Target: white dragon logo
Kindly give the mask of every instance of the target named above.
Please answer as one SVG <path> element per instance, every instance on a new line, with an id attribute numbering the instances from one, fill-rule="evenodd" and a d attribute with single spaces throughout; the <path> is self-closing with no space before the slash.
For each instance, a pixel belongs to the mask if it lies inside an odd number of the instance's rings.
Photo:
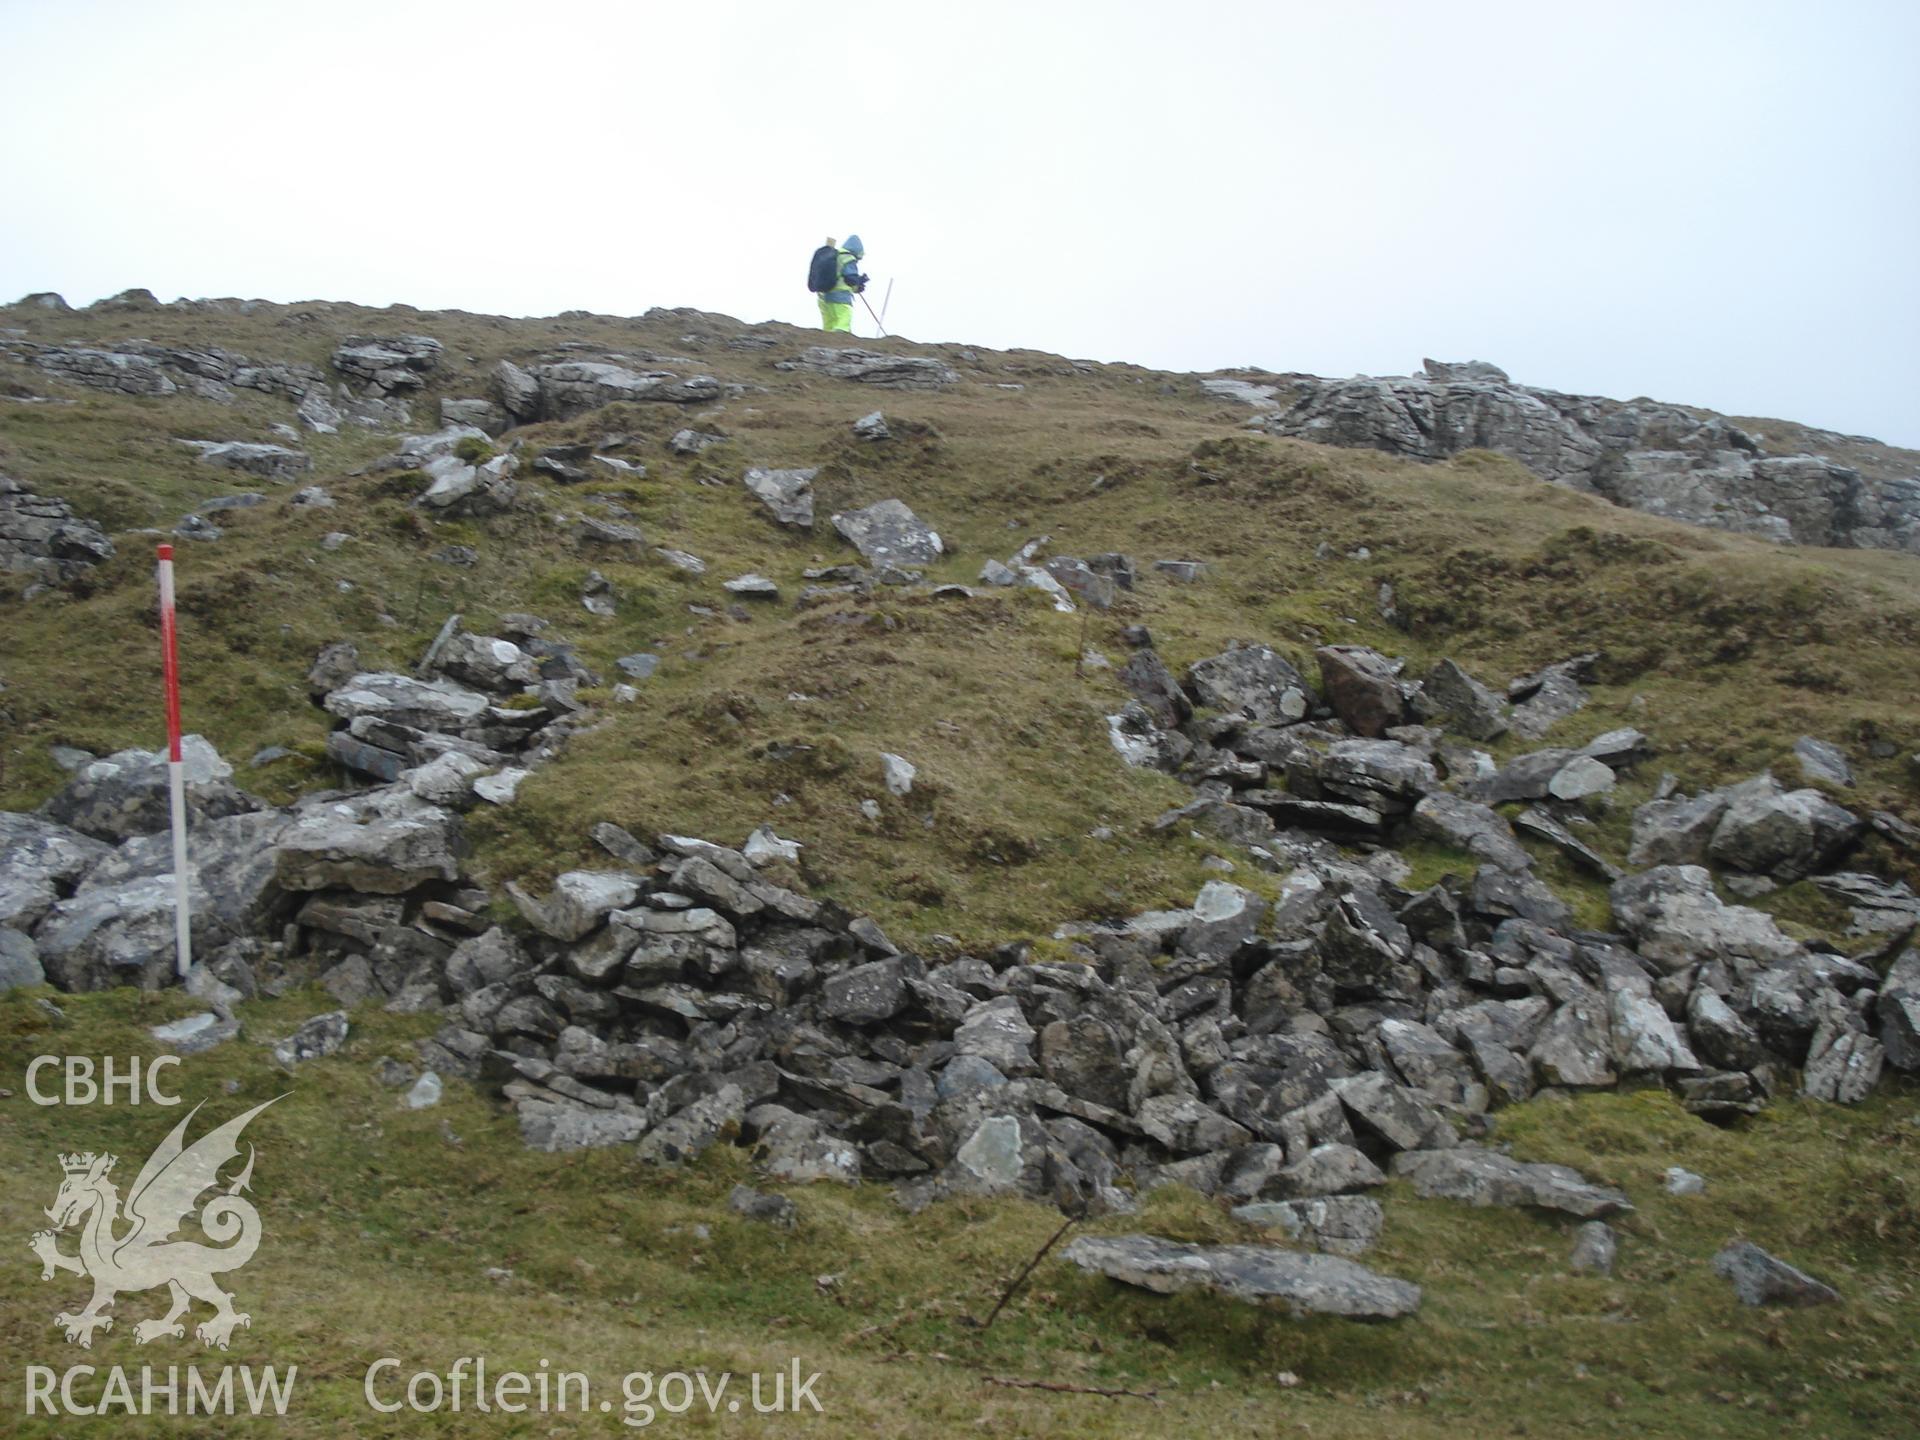
<path id="1" fill-rule="evenodd" d="M 43 1264 L 43 1281 L 64 1270 L 93 1279 L 93 1298 L 79 1314 L 61 1312 L 54 1320 L 69 1342 L 91 1349 L 94 1331 L 112 1329 L 113 1318 L 103 1313 L 119 1294 L 168 1286 L 172 1305 L 164 1317 L 139 1322 L 133 1330 L 141 1344 L 163 1337 L 185 1338 L 181 1318 L 194 1298 L 213 1305 L 216 1313 L 194 1330 L 201 1343 L 226 1349 L 233 1329 L 250 1325 L 250 1315 L 233 1310 L 232 1296 L 222 1290 L 213 1277 L 243 1267 L 255 1254 L 262 1230 L 257 1210 L 238 1193 L 247 1187 L 255 1158 L 250 1144 L 245 1168 L 197 1214 L 200 1228 L 213 1244 L 174 1238 L 204 1192 L 219 1183 L 218 1170 L 239 1155 L 238 1138 L 247 1123 L 275 1101 L 267 1101 L 185 1146 L 184 1135 L 199 1105 L 182 1120 L 145 1162 L 128 1193 L 123 1217 L 118 1189 L 108 1178 L 118 1157 L 110 1154 L 61 1154 L 60 1161 L 65 1177 L 47 1214 L 54 1228 L 37 1232 L 27 1243 Z M 84 1222 L 77 1256 L 57 1250 L 57 1233 Z"/>

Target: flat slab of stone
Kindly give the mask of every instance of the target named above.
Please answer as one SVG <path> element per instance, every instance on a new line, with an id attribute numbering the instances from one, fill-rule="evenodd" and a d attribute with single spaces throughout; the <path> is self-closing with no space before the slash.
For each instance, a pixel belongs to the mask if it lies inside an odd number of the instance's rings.
<path id="1" fill-rule="evenodd" d="M 175 1021 L 150 1027 L 148 1032 L 164 1050 L 181 1055 L 194 1055 L 205 1051 L 238 1035 L 240 1028 L 239 1021 L 221 1018 L 212 1012 L 201 1012 Z"/>
<path id="2" fill-rule="evenodd" d="M 776 362 L 775 368 L 784 371 L 807 371 L 892 389 L 936 389 L 961 379 L 957 371 L 936 358 L 886 354 L 858 348 L 811 347 L 792 359 Z"/>
<path id="3" fill-rule="evenodd" d="M 1416 1192 L 1424 1197 L 1453 1199 L 1477 1206 L 1529 1206 L 1566 1212 L 1585 1220 L 1632 1212 L 1633 1207 L 1623 1192 L 1594 1184 L 1570 1167 L 1518 1161 L 1495 1152 L 1463 1146 L 1449 1149 L 1409 1151 L 1394 1155 L 1390 1164 L 1391 1174 L 1412 1181 Z"/>
<path id="4" fill-rule="evenodd" d="M 1295 1252 L 1254 1245 L 1199 1246 L 1139 1234 L 1114 1237 L 1083 1236 L 1066 1247 L 1062 1258 L 1083 1269 L 1160 1294 L 1200 1288 L 1246 1303 L 1283 1305 L 1296 1314 L 1325 1314 L 1365 1320 L 1398 1319 L 1416 1312 L 1423 1296 L 1419 1286 L 1372 1271 L 1352 1261 L 1333 1255 Z"/>

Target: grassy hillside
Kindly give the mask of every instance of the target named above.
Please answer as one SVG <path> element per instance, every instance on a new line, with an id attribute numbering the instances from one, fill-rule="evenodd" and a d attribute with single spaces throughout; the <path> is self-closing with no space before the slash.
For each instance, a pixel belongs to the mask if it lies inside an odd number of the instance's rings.
<path id="1" fill-rule="evenodd" d="M 896 495 L 937 528 L 953 552 L 930 575 L 962 582 L 1039 534 L 1055 553 L 1134 555 L 1141 584 L 1086 628 L 1087 645 L 1119 661 L 1123 626 L 1145 623 L 1176 670 L 1239 637 L 1273 644 L 1311 673 L 1315 644 L 1360 641 L 1425 667 L 1448 655 L 1491 684 L 1581 651 L 1602 651 L 1593 703 L 1548 737 L 1569 745 L 1625 723 L 1649 732 L 1658 756 L 1621 783 L 1594 843 L 1621 859 L 1631 809 L 1668 769 L 1688 788 L 1793 766 L 1791 742 L 1809 732 L 1845 746 L 1859 774 L 1844 803 L 1920 818 L 1920 561 L 1893 553 L 1784 549 L 1611 508 L 1480 452 L 1434 467 L 1252 435 L 1192 378 L 1036 355 L 861 342 L 946 359 L 964 379 L 943 393 L 895 393 L 773 368 L 819 336 L 688 312 L 528 321 L 317 304 L 233 312 L 0 310 L 0 324 L 50 343 L 146 337 L 322 365 L 341 335 L 420 331 L 447 346 L 423 400 L 481 394 L 490 365 L 580 344 L 749 387 L 710 409 L 634 403 L 509 435 L 527 448 L 617 435 L 646 478 L 562 487 L 522 467 L 520 509 L 484 523 L 425 519 L 404 476 L 352 474 L 394 445 L 361 430 L 301 439 L 336 507 L 293 509 L 286 489 L 202 465 L 176 439 L 269 439 L 292 407 L 245 391 L 235 403 L 106 397 L 0 361 L 0 469 L 113 529 L 120 553 L 79 588 L 24 599 L 21 577 L 0 577 L 0 808 L 31 808 L 62 783 L 52 745 L 104 751 L 161 739 L 149 534 L 214 496 L 259 488 L 270 502 L 219 516 L 223 539 L 179 546 L 185 719 L 236 763 L 243 786 L 273 799 L 340 784 L 304 674 L 322 644 L 352 639 L 368 668 L 411 668 L 449 612 L 483 634 L 505 612 L 538 613 L 602 675 L 593 728 L 523 785 L 515 805 L 471 817 L 472 870 L 494 887 L 594 860 L 585 837 L 596 820 L 738 842 L 763 820 L 803 844 L 803 879 L 929 951 L 1048 934 L 1060 922 L 1192 900 L 1210 847 L 1150 822 L 1192 792 L 1113 755 L 1103 721 L 1124 698 L 1109 669 L 1076 667 L 1083 624 L 1027 590 L 944 599 L 901 589 L 796 608 L 804 569 L 854 560 L 825 517 Z M 1373 1267 L 1427 1288 L 1418 1318 L 1377 1328 L 1130 1291 L 1049 1260 L 988 1331 L 974 1326 L 1060 1218 L 1027 1201 L 953 1201 L 907 1217 L 883 1187 L 793 1187 L 801 1222 L 789 1233 L 729 1213 L 724 1197 L 747 1168 L 725 1145 L 687 1172 L 650 1171 L 627 1148 L 552 1156 L 524 1150 L 509 1111 L 460 1081 L 437 1108 L 409 1112 L 374 1073 L 439 1023 L 361 1009 L 342 1053 L 283 1074 L 260 1047 L 332 1001 L 302 990 L 242 1007 L 243 1038 L 184 1064 L 179 1090 L 218 1119 L 288 1091 L 251 1129 L 267 1243 L 233 1285 L 254 1318 L 225 1359 L 301 1367 L 293 1435 L 576 1434 L 571 1417 L 375 1416 L 360 1397 L 372 1358 L 443 1372 L 461 1355 L 585 1370 L 608 1396 L 628 1370 L 821 1370 L 821 1418 L 672 1422 L 697 1430 L 841 1435 L 1888 1436 L 1920 1432 L 1920 1092 L 1895 1076 L 1855 1109 L 1786 1101 L 1733 1131 L 1702 1124 L 1657 1090 L 1539 1099 L 1494 1117 L 1519 1157 L 1571 1163 L 1633 1198 L 1614 1278 L 1570 1275 L 1571 1219 L 1426 1202 L 1395 1181 Z M 17 1237 L 0 1277 L 0 1341 L 19 1364 L 213 1364 L 192 1344 L 132 1345 L 152 1297 L 124 1299 L 121 1324 L 85 1358 L 59 1341 L 51 1317 L 84 1297 L 67 1275 L 45 1284 L 25 1247 L 59 1181 L 56 1151 L 113 1148 L 134 1168 L 180 1112 L 32 1107 L 20 1079 L 33 1055 L 151 1053 L 146 1026 L 199 1008 L 180 993 L 52 994 L 0 994 L 0 1231 Z M 1845 1303 L 1806 1312 L 1744 1309 L 1707 1262 L 1739 1234 L 1836 1284 Z M 1191 1192 L 1168 1190 L 1087 1229 L 1213 1241 L 1261 1238 Z M 564 520 L 606 508 L 709 563 L 706 576 L 580 549 Z M 739 480 L 749 465 L 818 466 L 815 534 L 779 530 Z M 783 599 L 729 619 L 723 581 L 752 570 L 778 581 Z M 644 649 L 663 661 L 631 706 L 611 703 L 616 657 Z M 1594 924 L 1607 920 L 1604 894 L 1544 854 L 1541 868 Z M 0 1391 L 8 1434 L 72 1434 L 73 1421 L 25 1421 L 15 1368 Z M 1801 884 L 1766 901 L 1808 930 L 1833 917 Z M 617 615 L 590 616 L 577 598 L 590 568 L 615 583 Z M 696 458 L 671 455 L 664 441 L 690 423 L 729 437 Z M 886 794 L 879 753 L 907 756 L 920 772 L 909 796 Z M 1709 1178 L 1704 1197 L 1668 1196 L 1660 1178 L 1675 1163 Z M 857 442 L 850 422 L 878 406 L 895 438 Z M 1196 585 L 1154 574 L 1158 558 L 1205 561 Z M 211 1433 L 197 1421 L 156 1419 L 152 1433 Z M 1409 849 L 1418 877 L 1458 859 Z M 470 569 L 432 558 L 450 544 L 478 552 Z M 1036 1383 L 1142 1392 L 1115 1397 L 1031 1388 Z M 296 754 L 256 770 L 247 758 L 271 744 Z"/>
<path id="2" fill-rule="evenodd" d="M 478 869 L 492 880 L 554 872 L 585 857 L 592 822 L 699 830 L 736 843 L 761 819 L 804 842 L 808 881 L 910 935 L 982 940 L 1190 895 L 1201 872 L 1192 841 L 1149 835 L 1145 823 L 1185 795 L 1171 780 L 1126 771 L 1106 748 L 1103 719 L 1121 697 L 1109 671 L 1074 672 L 1081 623 L 1030 592 L 990 592 L 965 603 L 894 591 L 795 610 L 802 569 L 854 559 L 825 520 L 833 511 L 899 495 L 940 531 L 953 552 L 932 578 L 971 581 L 981 563 L 1045 533 L 1055 553 L 1130 552 L 1142 565 L 1141 586 L 1088 628 L 1089 645 L 1120 657 L 1119 628 L 1144 622 L 1176 668 L 1239 637 L 1266 641 L 1304 663 L 1323 640 L 1370 642 L 1420 668 L 1449 654 L 1492 683 L 1584 649 L 1603 651 L 1596 702 L 1552 735 L 1561 744 L 1628 722 L 1651 733 L 1665 767 L 1693 786 L 1779 764 L 1802 732 L 1838 741 L 1860 760 L 1859 803 L 1920 817 L 1920 777 L 1904 758 L 1920 743 L 1920 563 L 1895 553 L 1787 549 L 1661 521 L 1541 484 L 1515 463 L 1481 453 L 1432 467 L 1241 433 L 1244 412 L 1206 397 L 1191 378 L 1028 355 L 876 343 L 948 359 L 965 379 L 942 394 L 898 393 L 773 368 L 818 336 L 777 325 L 754 330 L 771 348 L 730 348 L 743 326 L 692 312 L 532 321 L 310 305 L 257 312 L 7 313 L 37 338 L 214 342 L 255 357 L 322 362 L 341 334 L 417 330 L 448 346 L 417 415 L 442 395 L 480 394 L 495 358 L 532 359 L 562 344 L 664 356 L 750 389 L 698 415 L 730 438 L 695 458 L 670 455 L 664 439 L 693 418 L 682 406 L 632 403 L 513 433 L 526 447 L 622 434 L 645 479 L 562 488 L 522 469 L 524 508 L 494 521 L 433 523 L 410 506 L 406 481 L 348 474 L 392 445 L 363 431 L 303 440 L 337 508 L 296 511 L 283 500 L 220 516 L 224 539 L 182 547 L 180 574 L 187 721 L 238 762 L 271 743 L 303 754 L 241 778 L 273 798 L 340 779 L 319 758 L 326 719 L 308 703 L 302 676 L 321 644 L 352 638 L 368 665 L 411 666 L 449 611 L 482 632 L 502 612 L 540 613 L 610 681 L 615 657 L 643 649 L 664 657 L 657 677 L 521 791 L 520 803 L 475 824 Z M 60 783 L 48 746 L 153 744 L 157 722 L 147 540 L 128 535 L 87 594 L 10 604 L 2 806 L 32 805 Z M 269 485 L 200 465 L 178 438 L 264 438 L 290 407 L 256 395 L 228 408 L 184 397 L 125 399 L 46 384 L 38 373 L 5 369 L 73 405 L 0 404 L 0 467 L 114 527 L 164 526 L 211 496 Z M 692 551 L 711 565 L 697 580 L 647 556 L 624 563 L 577 547 L 563 517 L 626 510 L 654 543 Z M 819 466 L 813 536 L 777 529 L 738 480 L 750 464 Z M 785 599 L 729 620 L 721 581 L 751 570 L 777 580 Z M 579 584 L 594 567 L 616 584 L 619 614 L 602 620 L 579 608 Z M 879 786 L 879 752 L 907 755 L 923 778 L 896 802 Z M 878 446 L 853 439 L 850 421 L 883 406 L 897 438 Z M 1205 580 L 1182 586 L 1150 572 L 1152 559 L 1203 559 Z M 480 553 L 468 570 L 430 558 L 455 543 Z M 1381 583 L 1392 584 L 1400 621 L 1381 618 Z M 354 537 L 332 552 L 318 542 L 330 530 Z"/>

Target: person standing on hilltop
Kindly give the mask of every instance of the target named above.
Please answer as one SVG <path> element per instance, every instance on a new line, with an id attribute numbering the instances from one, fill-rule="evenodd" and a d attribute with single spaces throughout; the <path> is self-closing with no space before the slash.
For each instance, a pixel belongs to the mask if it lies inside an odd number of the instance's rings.
<path id="1" fill-rule="evenodd" d="M 864 247 L 860 237 L 855 233 L 839 244 L 830 236 L 825 245 L 816 250 L 810 265 L 809 288 L 817 294 L 824 331 L 852 333 L 852 304 L 854 296 L 864 291 L 869 279 L 857 269 L 864 256 Z"/>

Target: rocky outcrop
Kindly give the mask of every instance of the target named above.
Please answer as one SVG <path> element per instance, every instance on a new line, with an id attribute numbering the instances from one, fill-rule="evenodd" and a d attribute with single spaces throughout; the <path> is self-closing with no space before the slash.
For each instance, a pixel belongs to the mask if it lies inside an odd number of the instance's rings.
<path id="1" fill-rule="evenodd" d="M 239 471 L 272 480 L 290 482 L 311 471 L 314 465 L 310 455 L 278 445 L 231 441 L 182 441 L 197 448 L 201 463 Z"/>
<path id="2" fill-rule="evenodd" d="M 59 381 L 136 396 L 163 396 L 175 394 L 181 387 L 156 358 L 143 354 L 83 347 L 33 346 L 27 362 Z"/>
<path id="3" fill-rule="evenodd" d="M 114 556 L 114 546 L 98 525 L 75 516 L 70 505 L 63 500 L 36 494 L 17 481 L 0 474 L 0 571 L 29 574 L 49 584 L 66 584 L 86 576 L 95 565 Z"/>
<path id="4" fill-rule="evenodd" d="M 503 406 L 520 422 L 564 419 L 622 401 L 636 401 L 684 404 L 711 402 L 723 393 L 722 383 L 710 376 L 685 376 L 666 370 L 639 371 L 612 361 L 569 360 L 511 368 L 512 374 L 500 383 L 499 393 Z M 532 382 L 534 393 L 530 396 L 521 377 Z"/>
<path id="5" fill-rule="evenodd" d="M 334 387 L 319 368 L 300 362 L 262 361 L 214 346 L 175 346 L 135 338 L 106 346 L 66 346 L 17 341 L 12 345 L 30 365 L 63 382 L 132 395 L 161 397 L 184 394 L 230 403 L 236 390 L 251 390 L 294 402 L 297 421 L 311 431 L 331 433 L 347 422 L 372 427 L 407 423 L 407 406 L 390 395 L 407 388 L 396 379 L 392 387 L 369 385 L 358 397 L 344 384 Z M 400 370 L 419 375 L 402 361 Z M 377 366 L 366 373 L 379 375 Z"/>
<path id="6" fill-rule="evenodd" d="M 776 370 L 805 371 L 889 389 L 933 390 L 959 382 L 959 373 L 935 358 L 885 354 L 858 348 L 823 347 L 810 347 L 797 357 L 775 363 Z"/>
<path id="7" fill-rule="evenodd" d="M 1334 445 L 1375 449 L 1415 459 L 1440 460 L 1474 448 L 1508 455 L 1551 482 L 1604 497 L 1618 504 L 1690 523 L 1802 544 L 1920 551 L 1920 476 L 1870 476 L 1819 454 L 1770 454 L 1766 440 L 1716 415 L 1642 399 L 1622 402 L 1519 385 L 1485 364 L 1448 365 L 1430 361 L 1420 376 L 1331 379 L 1285 376 L 1286 407 L 1249 422 L 1272 433 Z"/>
<path id="8" fill-rule="evenodd" d="M 421 388 L 438 364 L 444 348 L 439 341 L 427 336 L 409 334 L 385 337 L 349 336 L 336 347 L 330 359 L 336 370 L 374 397 L 384 398 Z"/>

